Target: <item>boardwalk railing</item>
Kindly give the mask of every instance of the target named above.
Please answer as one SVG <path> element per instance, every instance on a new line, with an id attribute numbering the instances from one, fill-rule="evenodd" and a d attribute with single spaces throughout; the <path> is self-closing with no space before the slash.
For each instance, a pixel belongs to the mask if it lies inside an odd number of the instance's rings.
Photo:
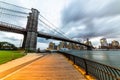
<path id="1" fill-rule="evenodd" d="M 115 68 L 110 66 L 99 63 L 94 61 L 83 58 L 70 54 L 63 52 L 59 52 L 68 58 L 70 60 L 74 62 L 74 64 L 75 64 L 86 71 L 86 75 L 89 74 L 93 75 L 97 80 L 120 80 L 120 69 Z"/>

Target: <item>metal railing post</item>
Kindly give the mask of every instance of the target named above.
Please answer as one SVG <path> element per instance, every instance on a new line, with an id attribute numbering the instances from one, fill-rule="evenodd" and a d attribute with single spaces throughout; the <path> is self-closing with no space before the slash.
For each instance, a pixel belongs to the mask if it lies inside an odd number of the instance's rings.
<path id="1" fill-rule="evenodd" d="M 98 79 L 101 80 L 120 80 L 120 69 L 118 68 L 117 68 L 107 65 L 94 61 L 84 58 L 76 56 L 71 54 L 63 53 L 63 55 L 64 55 L 70 59 L 72 62 L 73 60 L 73 63 L 77 65 L 86 71 L 85 75 L 89 75 L 88 74 L 92 75 L 98 80 Z"/>
<path id="2" fill-rule="evenodd" d="M 83 59 L 84 61 L 85 67 L 85 71 L 86 71 L 85 75 L 88 75 L 88 71 L 87 64 L 85 59 Z"/>
<path id="3" fill-rule="evenodd" d="M 76 64 L 75 56 L 73 56 L 73 63 Z"/>

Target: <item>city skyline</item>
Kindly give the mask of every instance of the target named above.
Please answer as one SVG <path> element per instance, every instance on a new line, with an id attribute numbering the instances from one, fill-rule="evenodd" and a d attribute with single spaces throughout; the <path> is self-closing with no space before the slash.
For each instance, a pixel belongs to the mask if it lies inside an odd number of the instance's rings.
<path id="1" fill-rule="evenodd" d="M 84 41 L 86 38 L 90 38 L 90 39 L 93 44 L 93 45 L 98 47 L 100 45 L 99 40 L 102 38 L 107 38 L 108 40 L 108 42 L 111 42 L 113 40 L 115 40 L 120 41 L 119 34 L 120 34 L 119 30 L 120 22 L 119 24 L 120 18 L 120 8 L 119 10 L 120 5 L 120 1 L 118 0 L 105 0 L 107 1 L 102 0 L 98 1 L 99 0 L 86 1 L 88 0 L 56 0 L 45 0 L 47 1 L 39 0 L 32 1 L 26 0 L 27 1 L 21 0 L 18 1 L 14 0 L 0 0 L 0 1 L 4 1 L 9 3 L 21 6 L 28 8 L 35 8 L 39 10 L 42 15 L 46 17 L 49 21 L 56 25 L 57 27 L 58 28 L 64 32 L 66 36 L 71 37 L 76 40 Z M 19 34 L 9 33 L 4 32 L 0 32 L 0 40 L 3 41 L 8 41 L 13 43 L 17 46 L 20 46 L 23 36 Z M 42 38 L 38 38 L 38 43 L 37 47 L 39 47 L 42 49 L 46 48 L 51 40 L 47 40 Z M 60 42 L 58 41 L 54 41 L 58 44 Z M 40 46 L 43 45 L 42 47 Z"/>
<path id="2" fill-rule="evenodd" d="M 87 48 L 85 46 L 81 45 L 68 42 L 62 41 L 60 42 L 58 43 L 60 44 L 55 44 L 54 42 L 50 42 L 47 48 L 45 49 L 48 50 L 56 50 L 69 49 L 82 50 L 86 50 Z M 92 42 L 87 38 L 85 42 L 84 40 L 84 44 L 91 46 L 95 47 L 93 48 L 95 49 L 99 49 L 97 50 L 102 49 L 120 49 L 120 45 L 118 41 L 116 40 L 112 40 L 111 42 L 107 42 L 107 39 L 105 38 L 101 38 L 99 41 L 100 45 L 97 47 L 92 45 Z"/>

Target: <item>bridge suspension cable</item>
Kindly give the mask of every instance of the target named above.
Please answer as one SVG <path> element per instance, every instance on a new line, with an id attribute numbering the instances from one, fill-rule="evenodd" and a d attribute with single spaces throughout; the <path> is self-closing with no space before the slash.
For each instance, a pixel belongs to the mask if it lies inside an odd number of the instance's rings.
<path id="1" fill-rule="evenodd" d="M 0 12 L 0 14 L 9 15 L 10 16 L 14 16 L 18 17 L 27 18 L 27 16 L 15 15 L 6 13 Z"/>
<path id="2" fill-rule="evenodd" d="M 31 9 L 19 6 L 12 4 L 6 2 L 0 1 L 0 5 L 4 5 L 6 8 L 6 4 L 9 8 L 11 7 L 15 7 L 20 8 L 25 10 L 29 10 L 30 12 Z"/>
<path id="3" fill-rule="evenodd" d="M 8 11 L 17 13 L 24 14 L 28 15 L 30 13 L 20 11 L 9 9 L 1 7 L 0 6 L 1 13 L 4 9 L 4 11 Z"/>
<path id="4" fill-rule="evenodd" d="M 45 18 L 45 17 L 40 14 L 40 17 L 41 17 L 47 21 L 50 25 L 47 24 L 47 26 L 54 31 L 61 35 L 65 38 L 72 39 L 64 35 L 65 33 L 58 28 L 52 23 Z M 40 21 L 43 22 L 44 22 L 45 25 L 46 23 L 44 21 Z M 52 25 L 53 27 L 49 26 Z M 53 28 L 54 26 L 56 28 Z M 42 19 L 40 19 L 40 20 L 41 20 Z"/>
<path id="5" fill-rule="evenodd" d="M 58 29 L 61 33 L 65 34 L 63 31 L 58 28 L 52 23 L 45 18 L 45 17 L 40 14 L 41 17 L 43 18 L 49 23 L 56 28 L 51 27 L 51 28 L 56 29 L 54 28 Z"/>
<path id="6" fill-rule="evenodd" d="M 62 35 L 63 39 L 64 38 L 70 39 L 64 35 L 56 30 L 52 28 L 53 32 L 55 32 L 61 35 Z M 50 28 L 47 29 L 51 29 L 51 26 L 46 23 L 40 19 L 39 20 L 39 21 L 46 25 L 46 26 Z"/>
<path id="7" fill-rule="evenodd" d="M 46 27 L 48 31 L 49 29 L 51 31 L 50 34 L 54 34 L 56 32 L 52 30 L 54 29 L 49 28 L 48 26 L 44 24 L 39 22 L 38 25 L 39 27 L 40 25 L 40 31 L 42 31 L 43 32 Z M 46 32 L 47 32 L 47 31 L 46 30 Z"/>
<path id="8" fill-rule="evenodd" d="M 31 13 L 31 9 L 26 8 L 19 6 L 17 6 L 13 4 L 8 3 L 1 1 L 0 2 L 0 21 L 3 22 L 7 23 L 11 25 L 11 24 L 14 25 L 20 26 L 25 28 L 26 26 L 27 21 L 27 17 L 29 14 L 30 11 Z"/>
<path id="9" fill-rule="evenodd" d="M 9 16 L 14 17 L 26 18 L 27 17 L 22 15 L 28 15 L 31 10 L 32 9 L 30 9 L 23 7 L 12 4 L 1 1 L 0 0 L 0 4 L 2 5 L 2 7 L 0 6 L 0 13 L 4 15 L 9 15 L 7 16 L 11 17 Z M 50 27 L 48 29 L 55 33 L 55 32 L 61 35 L 66 38 L 70 39 L 72 38 L 67 38 L 69 37 L 65 36 L 65 33 L 59 29 L 53 24 L 49 21 L 43 16 L 40 14 L 41 17 L 49 23 L 50 25 L 49 25 L 43 21 L 41 19 L 41 22 L 47 26 L 48 27 Z M 53 27 L 49 26 L 51 25 L 55 27 L 54 29 Z M 24 10 L 28 10 L 29 12 L 24 11 Z M 20 9 L 15 9 L 18 8 Z M 6 12 L 7 12 L 7 13 L 6 14 Z M 9 13 L 8 14 L 8 12 L 9 12 Z M 17 15 L 16 16 L 16 14 L 17 14 Z M 18 16 L 18 14 L 19 14 L 19 15 Z M 40 20 L 40 19 L 39 18 L 39 20 Z"/>
<path id="10" fill-rule="evenodd" d="M 42 25 L 43 28 L 45 28 L 45 31 L 47 27 L 47 30 L 50 30 L 50 31 L 47 31 L 47 33 L 49 32 L 49 34 L 54 34 L 54 35 L 57 35 L 55 33 L 58 33 L 54 30 L 52 28 L 50 28 L 50 25 L 47 24 L 47 23 L 44 22 L 43 20 L 39 19 L 39 22 L 42 22 L 38 24 Z M 50 32 L 50 31 L 52 31 Z M 42 23 L 42 24 L 41 24 Z M 52 33 L 51 33 L 52 32 Z"/>

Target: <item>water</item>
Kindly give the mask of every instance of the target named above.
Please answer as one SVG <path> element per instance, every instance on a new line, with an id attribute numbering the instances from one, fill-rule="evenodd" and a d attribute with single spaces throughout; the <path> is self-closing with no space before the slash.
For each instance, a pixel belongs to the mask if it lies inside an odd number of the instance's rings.
<path id="1" fill-rule="evenodd" d="M 100 63 L 101 63 L 111 66 L 118 68 L 120 68 L 120 51 L 85 51 L 75 50 L 71 50 L 69 51 L 65 51 L 65 52 L 81 57 L 86 58 L 91 60 L 96 61 Z"/>

